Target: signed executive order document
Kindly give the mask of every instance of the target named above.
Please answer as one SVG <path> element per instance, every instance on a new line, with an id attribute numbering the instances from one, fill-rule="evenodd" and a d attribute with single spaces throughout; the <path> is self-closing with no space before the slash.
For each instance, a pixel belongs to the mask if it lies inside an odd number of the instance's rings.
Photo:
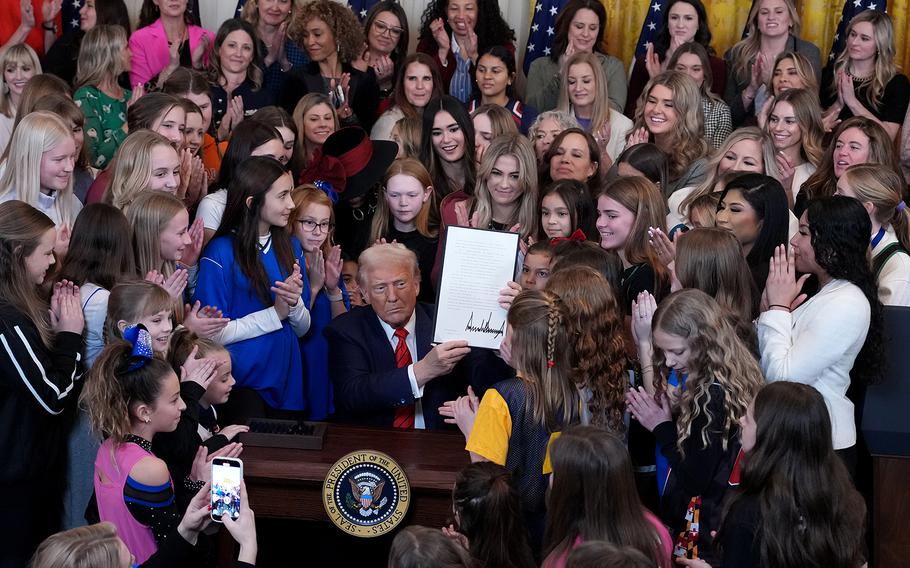
<path id="1" fill-rule="evenodd" d="M 514 278 L 518 253 L 518 234 L 454 226 L 449 226 L 447 230 L 436 307 L 436 313 L 433 343 L 439 343 L 450 340 L 467 340 L 471 347 L 498 349 L 505 333 L 507 311 L 500 307 L 497 300 L 501 289 Z"/>

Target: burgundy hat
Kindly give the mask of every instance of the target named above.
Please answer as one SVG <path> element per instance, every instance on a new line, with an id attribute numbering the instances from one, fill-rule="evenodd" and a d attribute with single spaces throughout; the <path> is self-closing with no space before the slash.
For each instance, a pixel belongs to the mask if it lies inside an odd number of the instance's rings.
<path id="1" fill-rule="evenodd" d="M 396 157 L 398 152 L 397 143 L 389 141 L 372 141 L 366 131 L 356 125 L 339 129 L 328 137 L 320 150 L 316 152 L 310 165 L 301 174 L 300 183 L 312 183 L 317 180 L 323 180 L 329 183 L 342 200 L 348 200 L 362 196 L 380 180 Z"/>

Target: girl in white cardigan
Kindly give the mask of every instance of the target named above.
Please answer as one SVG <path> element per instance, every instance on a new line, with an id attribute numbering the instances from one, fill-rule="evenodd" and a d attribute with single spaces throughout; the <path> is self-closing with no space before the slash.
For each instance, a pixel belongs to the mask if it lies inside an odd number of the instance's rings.
<path id="1" fill-rule="evenodd" d="M 881 374 L 881 306 L 867 257 L 869 235 L 871 231 L 869 216 L 857 200 L 840 196 L 813 199 L 800 220 L 798 233 L 792 240 L 789 256 L 781 245 L 770 261 L 770 270 L 762 302 L 763 311 L 757 321 L 762 368 L 768 381 L 787 380 L 811 385 L 822 394 L 831 416 L 834 446 L 852 472 L 855 467 L 856 421 L 853 401 L 861 408 L 864 385 Z M 800 291 L 810 275 L 815 275 L 820 290 L 810 299 Z M 850 398 L 847 391 L 851 386 L 851 369 L 855 384 Z M 797 279 L 796 272 L 804 274 Z"/>

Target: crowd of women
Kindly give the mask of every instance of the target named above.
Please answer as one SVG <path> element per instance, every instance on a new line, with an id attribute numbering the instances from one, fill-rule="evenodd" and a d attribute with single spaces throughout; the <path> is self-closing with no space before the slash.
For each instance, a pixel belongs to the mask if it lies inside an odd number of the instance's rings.
<path id="1" fill-rule="evenodd" d="M 910 161 L 909 81 L 896 67 L 892 20 L 880 10 L 861 11 L 847 26 L 846 49 L 823 68 L 818 47 L 802 39 L 794 0 L 757 0 L 750 9 L 747 36 L 718 58 L 702 0 L 669 0 L 657 39 L 631 68 L 604 52 L 605 9 L 598 0 L 569 0 L 556 18 L 551 55 L 535 59 L 526 78 L 516 64 L 516 36 L 493 0 L 431 0 L 417 23 L 393 0 L 380 0 L 362 17 L 335 0 L 246 0 L 239 16 L 206 30 L 184 0 L 144 0 L 135 30 L 123 0 L 85 0 L 78 31 L 56 37 L 60 0 L 22 1 L 21 23 L 0 50 L 0 405 L 1 565 L 39 567 L 207 564 L 213 555 L 208 499 L 212 458 L 242 456 L 238 438 L 251 416 L 331 421 L 335 410 L 324 328 L 369 299 L 356 263 L 362 251 L 382 242 L 413 251 L 420 277 L 420 301 L 434 300 L 448 225 L 519 233 L 519 270 L 498 297 L 509 317 L 500 355 L 515 377 L 445 403 L 438 411 L 463 432 L 472 464 L 460 473 L 453 492 L 454 524 L 441 530 L 409 526 L 395 538 L 388 566 L 863 566 L 866 505 L 854 485 L 864 456 L 858 427 L 866 385 L 882 379 L 882 306 L 910 306 L 910 214 L 904 202 Z M 253 511 L 243 498 L 239 520 L 222 519 L 240 546 L 238 565 L 256 564 L 257 540 Z M 38 24 L 45 30 L 38 45 L 24 43 Z"/>

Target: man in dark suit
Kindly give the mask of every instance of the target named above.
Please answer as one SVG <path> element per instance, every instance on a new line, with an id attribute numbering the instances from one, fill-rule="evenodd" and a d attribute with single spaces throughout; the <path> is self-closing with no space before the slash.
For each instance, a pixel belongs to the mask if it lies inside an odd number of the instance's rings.
<path id="1" fill-rule="evenodd" d="M 401 244 L 373 245 L 361 254 L 359 261 L 358 282 L 368 306 L 356 308 L 332 320 L 324 332 L 329 344 L 329 372 L 334 385 L 336 417 L 340 421 L 384 426 L 436 429 L 445 425 L 437 410 L 443 403 L 465 393 L 467 382 L 452 370 L 471 351 L 464 340 L 450 341 L 431 347 L 433 327 L 433 306 L 417 303 L 420 281 L 416 255 Z"/>

